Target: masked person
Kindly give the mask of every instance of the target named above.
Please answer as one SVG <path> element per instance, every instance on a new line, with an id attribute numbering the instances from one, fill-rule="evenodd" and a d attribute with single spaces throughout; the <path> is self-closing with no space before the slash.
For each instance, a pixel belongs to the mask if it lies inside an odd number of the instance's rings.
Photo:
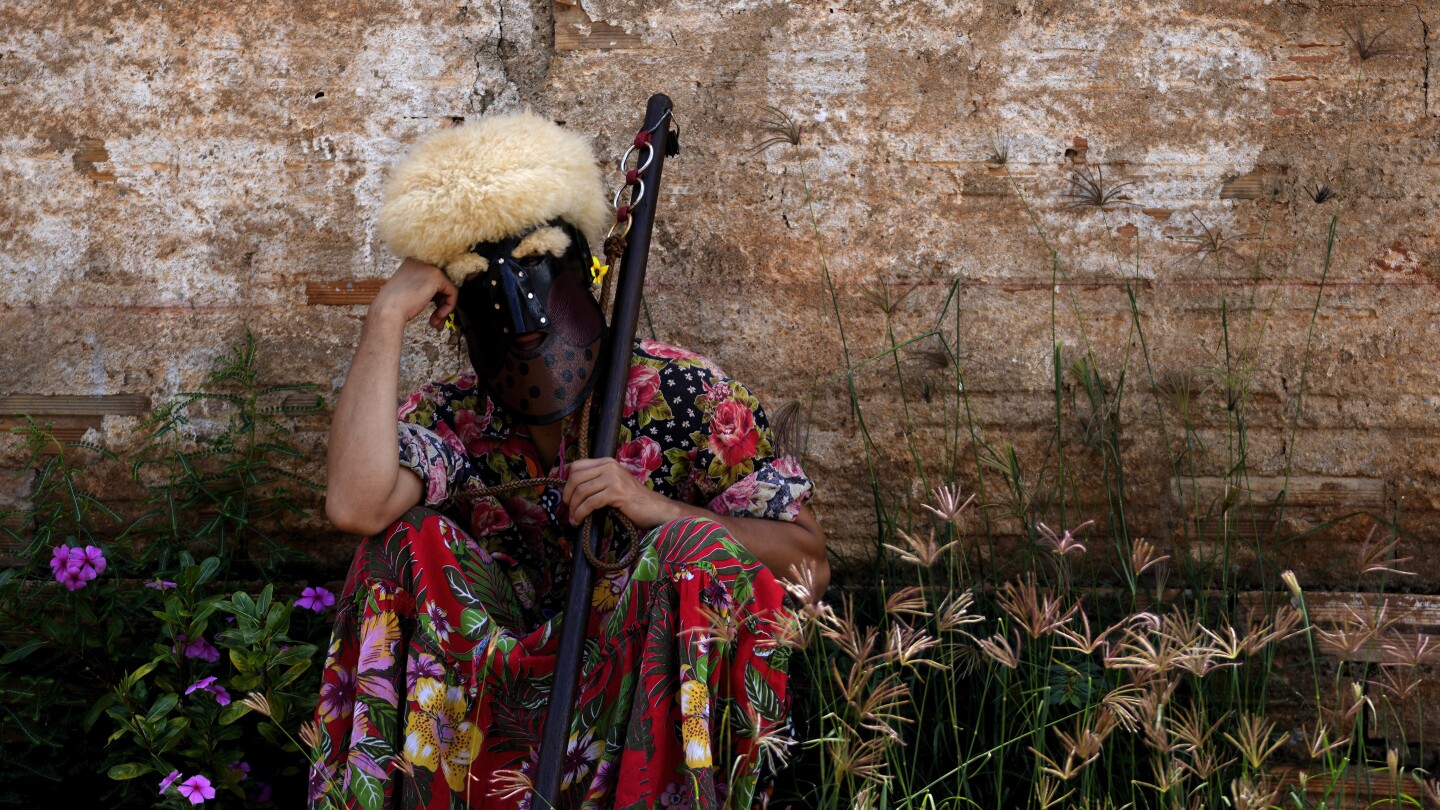
<path id="1" fill-rule="evenodd" d="M 786 594 L 775 575 L 810 570 L 815 596 L 828 579 L 823 537 L 805 502 L 813 487 L 794 459 L 778 454 L 763 410 L 750 390 L 698 355 L 662 343 L 637 340 L 629 370 L 616 459 L 581 459 L 580 413 L 597 381 L 607 328 L 591 290 L 591 249 L 611 217 L 593 154 L 583 139 L 536 115 L 493 116 L 426 136 L 391 173 L 380 215 L 380 236 L 404 261 L 370 306 L 356 355 L 335 410 L 329 443 L 327 514 L 340 529 L 369 536 L 360 546 L 342 595 L 316 713 L 321 732 L 311 786 L 311 805 L 366 808 L 529 808 L 532 794 L 521 787 L 535 768 L 561 621 L 587 621 L 587 645 L 563 770 L 561 808 L 747 807 L 764 796 L 768 752 L 788 728 Z M 602 507 L 621 512 L 645 535 L 633 566 L 597 577 L 589 617 L 562 616 L 576 525 Z M 454 312 L 472 368 L 409 394 L 398 409 L 398 462 L 396 404 L 404 326 L 435 303 L 429 325 L 439 329 Z M 548 476 L 566 483 L 485 494 L 496 486 Z"/>

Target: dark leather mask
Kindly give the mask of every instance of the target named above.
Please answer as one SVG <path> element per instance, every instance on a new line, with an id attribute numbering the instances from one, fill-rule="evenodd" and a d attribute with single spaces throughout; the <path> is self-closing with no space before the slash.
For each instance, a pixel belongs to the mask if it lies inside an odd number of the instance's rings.
<path id="1" fill-rule="evenodd" d="M 535 424 L 554 422 L 579 409 L 592 389 L 605 326 L 602 312 L 589 291 L 591 255 L 584 236 L 567 222 L 556 220 L 511 238 L 472 246 L 472 251 L 485 259 L 488 267 L 467 279 L 460 288 L 456 313 L 474 368 L 491 393 L 520 423 Z"/>

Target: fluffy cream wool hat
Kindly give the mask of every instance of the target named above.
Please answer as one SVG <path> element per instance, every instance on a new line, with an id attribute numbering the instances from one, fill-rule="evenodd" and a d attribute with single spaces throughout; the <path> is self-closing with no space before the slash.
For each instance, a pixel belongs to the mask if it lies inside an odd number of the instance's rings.
<path id="1" fill-rule="evenodd" d="M 378 222 L 380 239 L 401 258 L 413 258 L 442 267 L 458 286 L 473 271 L 485 268 L 484 259 L 468 251 L 476 243 L 497 241 L 558 218 L 573 224 L 592 243 L 599 240 L 612 215 L 591 146 L 585 139 L 529 111 L 485 117 L 476 122 L 437 131 L 423 137 L 393 169 L 386 185 Z"/>

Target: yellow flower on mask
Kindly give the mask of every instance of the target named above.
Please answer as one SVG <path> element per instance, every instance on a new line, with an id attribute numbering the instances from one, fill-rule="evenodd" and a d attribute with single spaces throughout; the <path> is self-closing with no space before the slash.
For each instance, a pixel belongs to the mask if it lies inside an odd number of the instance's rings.
<path id="1" fill-rule="evenodd" d="M 462 791 L 469 768 L 478 753 L 482 736 L 473 723 L 464 719 L 465 703 L 462 689 L 457 686 L 447 687 L 435 678 L 418 678 L 412 697 L 419 706 L 408 714 L 404 752 L 406 761 L 434 772 L 443 770 L 446 781 L 454 791 Z"/>

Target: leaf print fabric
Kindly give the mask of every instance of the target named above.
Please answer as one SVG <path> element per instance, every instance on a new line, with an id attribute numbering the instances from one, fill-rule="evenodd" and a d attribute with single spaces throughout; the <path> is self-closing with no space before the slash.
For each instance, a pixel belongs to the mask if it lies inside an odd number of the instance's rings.
<path id="1" fill-rule="evenodd" d="M 504 483 L 546 476 L 562 477 L 581 452 L 574 419 L 564 420 L 559 457 L 547 467 L 525 429 L 480 390 L 473 371 L 414 391 L 399 408 L 398 458 L 425 481 L 423 501 L 385 532 L 362 542 L 340 600 L 317 709 L 323 759 L 311 772 L 311 800 L 338 795 L 346 808 L 529 808 L 530 795 L 492 796 L 507 768 L 533 774 L 539 733 L 546 713 L 572 551 L 558 491 L 536 488 L 502 497 L 456 498 Z M 713 521 L 687 519 L 651 531 L 633 569 L 597 577 L 587 629 L 587 649 L 562 777 L 561 808 L 747 807 L 764 780 L 756 739 L 788 727 L 787 649 L 774 635 L 785 615 L 784 592 L 769 571 Z M 751 391 L 697 354 L 651 341 L 636 342 L 616 457 L 639 481 L 668 497 L 732 515 L 794 520 L 813 486 L 793 458 L 777 455 L 765 413 Z"/>
<path id="2" fill-rule="evenodd" d="M 514 613 L 513 593 L 467 585 L 460 571 L 502 565 L 473 543 L 447 543 L 460 531 L 449 518 L 418 505 L 386 533 L 363 542 L 347 582 L 321 684 L 327 699 L 317 711 L 325 757 L 311 772 L 312 806 L 328 793 L 348 808 L 530 808 L 530 796 L 498 797 L 502 769 L 533 773 L 555 662 L 560 616 L 528 631 L 502 626 L 492 616 Z M 763 777 L 757 739 L 787 727 L 786 661 L 774 632 L 784 617 L 783 590 L 770 573 L 714 522 L 692 518 L 666 524 L 647 535 L 637 568 L 603 577 L 596 587 L 615 598 L 598 601 L 588 623 L 588 640 L 563 773 L 561 808 L 649 808 L 684 799 L 692 808 L 718 808 L 727 794 L 735 807 L 747 808 Z M 423 617 L 439 612 L 474 615 L 473 628 L 441 638 Z"/>

